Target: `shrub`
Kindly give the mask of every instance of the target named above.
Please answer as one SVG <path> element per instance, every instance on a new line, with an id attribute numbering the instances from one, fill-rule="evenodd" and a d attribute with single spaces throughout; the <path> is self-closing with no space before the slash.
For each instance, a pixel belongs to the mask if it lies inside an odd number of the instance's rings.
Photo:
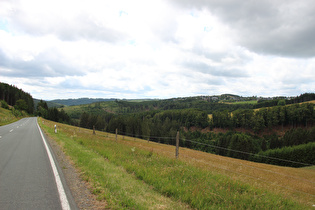
<path id="1" fill-rule="evenodd" d="M 9 107 L 6 101 L 2 100 L 0 102 L 1 103 L 1 107 L 5 109 L 9 109 Z"/>

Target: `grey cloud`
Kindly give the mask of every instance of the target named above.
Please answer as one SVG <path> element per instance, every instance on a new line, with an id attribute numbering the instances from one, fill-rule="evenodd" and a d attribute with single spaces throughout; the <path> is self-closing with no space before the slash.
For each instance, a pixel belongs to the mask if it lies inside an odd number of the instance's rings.
<path id="1" fill-rule="evenodd" d="M 201 72 L 201 73 L 210 75 L 218 77 L 229 77 L 233 78 L 248 77 L 248 76 L 247 72 L 241 69 L 231 67 L 231 68 L 216 66 L 212 66 L 202 62 L 184 62 L 182 65 L 185 67 L 197 72 Z"/>
<path id="2" fill-rule="evenodd" d="M 56 52 L 50 51 L 52 52 L 45 52 L 38 55 L 32 60 L 26 61 L 22 59 L 7 56 L 0 48 L 0 69 L 1 75 L 9 77 L 50 77 L 67 76 L 80 75 L 84 75 L 83 71 L 79 70 L 71 64 L 64 61 L 58 56 Z M 10 70 L 4 70 L 8 68 Z"/>
<path id="3" fill-rule="evenodd" d="M 66 22 L 64 26 L 58 29 L 57 33 L 61 39 L 66 40 L 72 40 L 83 39 L 99 41 L 113 42 L 117 42 L 121 40 L 126 40 L 127 36 L 120 32 L 110 28 L 103 26 L 99 25 L 95 22 L 87 18 L 87 17 L 82 16 L 77 18 L 78 19 L 73 22 Z"/>
<path id="4" fill-rule="evenodd" d="M 227 58 L 231 58 L 235 60 L 238 65 L 243 64 L 245 64 L 251 61 L 252 61 L 252 57 L 249 56 L 244 50 L 245 49 L 239 49 L 235 48 L 225 52 L 212 52 L 211 49 L 206 48 L 201 45 L 195 45 L 191 50 L 192 53 L 197 55 L 202 56 L 213 62 L 220 63 L 225 59 Z"/>
<path id="5" fill-rule="evenodd" d="M 233 37 L 241 45 L 253 51 L 260 53 L 277 55 L 291 57 L 315 57 L 315 41 L 314 37 L 315 31 L 315 2 L 311 0 L 279 0 L 275 1 L 271 0 L 257 1 L 214 0 L 210 1 L 204 0 L 173 0 L 178 4 L 186 8 L 208 9 L 213 14 L 217 16 L 226 24 L 236 31 L 237 37 Z"/>
<path id="6" fill-rule="evenodd" d="M 52 34 L 56 36 L 60 39 L 66 41 L 73 41 L 81 39 L 91 40 L 96 41 L 103 41 L 108 42 L 115 43 L 119 41 L 127 39 L 127 35 L 114 29 L 105 26 L 92 19 L 88 14 L 82 14 L 78 15 L 72 19 L 64 19 L 61 17 L 54 15 L 46 14 L 42 17 L 36 17 L 31 14 L 25 14 L 25 11 L 18 10 L 15 14 L 10 17 L 10 23 L 18 30 L 31 35 L 38 36 Z"/>

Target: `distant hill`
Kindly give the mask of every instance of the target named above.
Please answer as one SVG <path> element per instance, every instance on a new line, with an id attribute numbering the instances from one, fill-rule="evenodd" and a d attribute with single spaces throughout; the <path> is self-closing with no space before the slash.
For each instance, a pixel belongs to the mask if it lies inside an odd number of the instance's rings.
<path id="1" fill-rule="evenodd" d="M 67 106 L 74 106 L 78 105 L 89 104 L 97 102 L 112 101 L 117 100 L 113 98 L 110 99 L 98 98 L 81 98 L 77 99 L 58 99 L 50 101 L 48 101 L 57 104 L 59 104 Z"/>
<path id="2" fill-rule="evenodd" d="M 56 108 L 60 108 L 66 105 L 58 103 L 57 103 L 50 101 L 46 101 L 47 104 L 49 108 L 56 107 Z M 40 99 L 34 99 L 34 106 L 36 110 L 37 105 L 40 101 Z"/>

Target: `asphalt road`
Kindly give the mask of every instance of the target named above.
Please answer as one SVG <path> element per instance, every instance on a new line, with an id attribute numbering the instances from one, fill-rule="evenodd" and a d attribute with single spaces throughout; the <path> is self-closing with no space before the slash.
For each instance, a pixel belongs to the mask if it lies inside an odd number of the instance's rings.
<path id="1" fill-rule="evenodd" d="M 0 209 L 72 209 L 76 209 L 73 199 L 69 190 L 65 183 L 62 172 L 59 167 L 57 161 L 50 161 L 55 158 L 53 154 L 49 156 L 45 144 L 45 137 L 41 132 L 37 124 L 37 120 L 34 116 L 33 118 L 26 118 L 12 124 L 0 127 Z M 46 142 L 47 149 L 51 151 L 49 146 Z"/>

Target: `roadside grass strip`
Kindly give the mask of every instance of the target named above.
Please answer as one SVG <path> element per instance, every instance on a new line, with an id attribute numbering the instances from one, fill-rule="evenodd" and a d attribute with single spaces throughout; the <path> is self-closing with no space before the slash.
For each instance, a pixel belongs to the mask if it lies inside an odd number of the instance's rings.
<path id="1" fill-rule="evenodd" d="M 134 174 L 127 172 L 124 168 L 113 163 L 96 152 L 82 145 L 83 140 L 75 140 L 67 135 L 63 132 L 59 132 L 55 134 L 48 128 L 45 120 L 45 125 L 41 124 L 42 127 L 46 132 L 51 137 L 60 144 L 66 153 L 72 160 L 82 173 L 82 178 L 91 183 L 93 187 L 92 193 L 98 196 L 100 200 L 105 199 L 108 203 L 109 207 L 115 209 L 120 209 L 122 208 L 129 209 L 189 209 L 189 205 L 185 204 L 162 195 L 158 192 L 154 190 L 151 186 L 136 178 Z"/>
<path id="2" fill-rule="evenodd" d="M 53 134 L 53 123 L 45 120 L 45 123 L 40 123 L 42 127 L 50 137 L 57 141 L 61 145 L 65 152 L 74 162 L 77 167 L 81 170 L 83 178 L 92 184 L 94 193 L 101 199 L 105 199 L 108 203 L 110 208 L 119 209 L 234 209 L 304 209 L 311 208 L 311 206 L 307 206 L 280 195 L 272 193 L 264 189 L 260 189 L 243 182 L 238 181 L 216 171 L 204 169 L 193 165 L 189 162 L 185 162 L 174 158 L 167 157 L 160 153 L 131 146 L 121 141 L 116 142 L 114 138 L 111 138 L 111 134 L 106 134 L 106 136 L 92 135 L 92 131 L 86 134 L 85 129 L 80 129 L 66 125 L 62 125 L 57 134 Z"/>

